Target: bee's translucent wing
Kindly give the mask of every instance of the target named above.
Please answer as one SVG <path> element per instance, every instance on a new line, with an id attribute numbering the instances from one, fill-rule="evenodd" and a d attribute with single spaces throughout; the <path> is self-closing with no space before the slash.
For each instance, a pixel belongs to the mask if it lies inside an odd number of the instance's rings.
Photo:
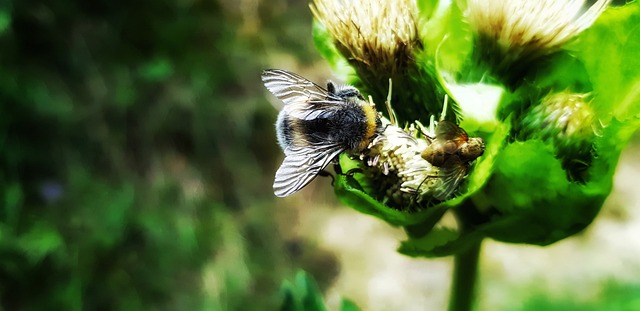
<path id="1" fill-rule="evenodd" d="M 325 118 L 332 114 L 338 107 L 336 104 L 342 104 L 344 101 L 339 97 L 330 93 L 324 88 L 294 73 L 278 69 L 264 70 L 261 77 L 265 87 L 285 104 L 284 108 L 288 114 L 298 119 L 309 120 L 319 118 Z"/>
<path id="2" fill-rule="evenodd" d="M 278 69 L 272 69 L 263 71 L 261 78 L 264 84 L 267 89 L 287 105 L 311 101 L 321 101 L 326 100 L 327 96 L 329 95 L 326 89 L 309 80 L 294 73 Z"/>
<path id="3" fill-rule="evenodd" d="M 282 164 L 276 173 L 273 186 L 275 196 L 282 197 L 288 196 L 298 191 L 311 182 L 317 175 L 321 171 L 340 153 L 345 149 L 336 144 L 306 147 L 290 146 L 285 151 L 285 158 Z"/>
<path id="4" fill-rule="evenodd" d="M 436 138 L 443 140 L 453 140 L 461 143 L 468 140 L 468 136 L 466 132 L 461 128 L 457 125 L 450 121 L 444 120 L 439 122 L 436 128 Z"/>
<path id="5" fill-rule="evenodd" d="M 437 188 L 434 197 L 439 200 L 445 200 L 450 198 L 457 189 L 460 184 L 464 178 L 467 174 L 469 168 L 469 164 L 463 162 L 456 156 L 452 156 L 443 164 L 440 170 L 443 183 Z"/>

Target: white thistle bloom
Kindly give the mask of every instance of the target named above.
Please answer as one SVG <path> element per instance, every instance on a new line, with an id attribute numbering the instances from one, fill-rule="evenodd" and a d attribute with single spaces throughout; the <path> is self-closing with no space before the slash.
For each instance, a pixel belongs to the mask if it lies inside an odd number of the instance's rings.
<path id="1" fill-rule="evenodd" d="M 383 118 L 384 132 L 373 140 L 369 147 L 360 157 L 365 165 L 364 172 L 373 182 L 376 189 L 372 189 L 382 198 L 383 203 L 394 208 L 405 209 L 414 209 L 418 206 L 423 206 L 436 197 L 443 183 L 439 167 L 434 166 L 422 158 L 421 154 L 429 144 L 426 139 L 414 137 Z M 434 133 L 425 133 L 429 135 Z"/>
<path id="2" fill-rule="evenodd" d="M 529 60 L 555 51 L 579 34 L 593 23 L 607 7 L 611 0 L 598 0 L 589 7 L 585 7 L 586 0 L 542 0 L 538 1 L 520 0 L 468 0 L 466 15 L 473 30 L 478 34 L 480 47 L 484 53 L 499 53 L 491 56 L 495 59 L 502 61 L 504 65 L 509 65 L 518 61 Z"/>

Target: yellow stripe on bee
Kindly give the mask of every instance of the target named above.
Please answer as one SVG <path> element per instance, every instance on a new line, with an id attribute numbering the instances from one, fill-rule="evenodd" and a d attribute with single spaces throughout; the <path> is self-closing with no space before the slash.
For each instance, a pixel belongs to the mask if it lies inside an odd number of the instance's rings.
<path id="1" fill-rule="evenodd" d="M 366 105 L 362 105 L 363 110 L 367 121 L 366 134 L 362 141 L 358 146 L 360 150 L 364 150 L 369 144 L 371 139 L 370 138 L 374 136 L 376 132 L 377 126 L 377 112 L 374 107 L 375 106 L 364 104 Z"/>

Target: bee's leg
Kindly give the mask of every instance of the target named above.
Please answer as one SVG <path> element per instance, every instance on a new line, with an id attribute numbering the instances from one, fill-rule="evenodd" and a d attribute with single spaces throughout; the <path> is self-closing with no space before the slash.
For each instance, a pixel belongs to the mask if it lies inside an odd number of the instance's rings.
<path id="1" fill-rule="evenodd" d="M 341 165 L 340 167 L 339 159 L 337 156 L 336 158 L 332 160 L 333 165 L 336 175 L 342 175 L 351 176 L 356 173 L 363 173 L 363 170 L 360 168 L 355 168 L 351 169 L 346 172 L 343 172 Z"/>
<path id="2" fill-rule="evenodd" d="M 325 170 L 322 170 L 316 175 L 326 177 L 330 177 L 331 179 L 331 185 L 334 186 L 335 178 L 331 173 Z"/>
<path id="3" fill-rule="evenodd" d="M 336 156 L 336 158 L 332 160 L 333 167 L 336 174 L 337 175 L 343 175 L 341 166 L 340 166 L 338 158 Z"/>
<path id="4" fill-rule="evenodd" d="M 335 162 L 334 163 L 334 170 L 337 175 L 351 176 L 356 173 L 361 173 L 364 171 L 360 168 L 355 168 L 351 169 L 346 172 L 343 172 L 341 167 L 337 161 Z"/>
<path id="5" fill-rule="evenodd" d="M 352 176 L 357 173 L 363 173 L 363 170 L 360 168 L 354 168 L 352 169 L 351 169 L 345 173 L 344 174 L 344 175 L 351 176 Z"/>
<path id="6" fill-rule="evenodd" d="M 430 145 L 434 142 L 435 138 L 428 135 L 424 135 L 424 138 L 428 143 Z"/>

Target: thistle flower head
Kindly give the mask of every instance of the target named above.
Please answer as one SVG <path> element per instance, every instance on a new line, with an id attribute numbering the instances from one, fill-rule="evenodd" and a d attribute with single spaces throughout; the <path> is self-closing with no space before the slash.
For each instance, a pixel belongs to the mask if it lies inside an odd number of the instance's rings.
<path id="1" fill-rule="evenodd" d="M 417 10 L 415 3 L 410 0 L 388 1 L 376 1 L 358 0 L 350 1 L 328 0 L 315 0 L 311 7 L 313 14 L 327 29 L 336 42 L 337 47 L 344 56 L 351 62 L 359 66 L 380 67 L 379 71 L 389 74 L 396 72 L 410 60 L 412 49 L 421 44 L 418 38 L 417 23 L 412 13 Z M 388 75 L 384 79 L 388 79 Z"/>
<path id="2" fill-rule="evenodd" d="M 396 88 L 393 93 L 393 102 L 402 103 L 395 108 L 399 119 L 404 123 L 411 123 L 417 119 L 441 112 L 443 93 L 433 73 L 435 70 L 427 64 L 418 64 L 415 55 L 424 49 L 418 31 L 418 19 L 413 13 L 419 11 L 414 0 L 382 1 L 362 0 L 345 1 L 341 0 L 314 0 L 311 9 L 318 21 L 324 25 L 336 48 L 355 70 L 359 80 L 354 84 L 366 93 L 371 95 L 376 103 L 383 103 L 387 94 L 389 78 L 393 80 Z M 451 103 L 449 115 L 452 120 L 457 116 L 457 104 Z M 378 106 L 382 112 L 384 107 Z"/>
<path id="3" fill-rule="evenodd" d="M 360 156 L 364 164 L 364 173 L 374 184 L 372 191 L 380 201 L 388 206 L 399 209 L 414 209 L 418 204 L 427 203 L 437 195 L 443 182 L 440 172 L 440 168 L 432 165 L 421 157 L 421 153 L 428 145 L 427 140 L 409 134 L 402 129 L 385 121 L 385 129 L 383 133 L 374 139 L 370 145 Z"/>
<path id="4" fill-rule="evenodd" d="M 469 23 L 477 35 L 477 42 L 483 54 L 489 55 L 498 67 L 511 65 L 517 62 L 530 60 L 555 51 L 589 27 L 606 8 L 611 0 L 598 0 L 586 9 L 584 0 L 542 0 L 538 1 L 516 0 L 469 0 L 466 13 Z"/>

